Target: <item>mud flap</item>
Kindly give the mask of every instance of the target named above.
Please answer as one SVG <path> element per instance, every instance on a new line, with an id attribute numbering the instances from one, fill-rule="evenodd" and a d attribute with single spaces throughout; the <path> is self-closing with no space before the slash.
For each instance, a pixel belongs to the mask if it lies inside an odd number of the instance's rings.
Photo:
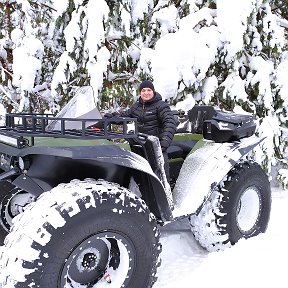
<path id="1" fill-rule="evenodd" d="M 186 158 L 181 169 L 180 173 L 173 191 L 173 195 L 175 207 L 173 214 L 174 217 L 180 217 L 186 215 L 190 215 L 196 212 L 199 207 L 208 199 L 210 194 L 213 189 L 227 174 L 235 164 L 257 145 L 266 138 L 259 138 L 255 136 L 251 136 L 250 138 L 245 138 L 238 142 L 226 143 L 217 143 L 210 141 L 206 141 L 204 146 L 200 148 Z"/>

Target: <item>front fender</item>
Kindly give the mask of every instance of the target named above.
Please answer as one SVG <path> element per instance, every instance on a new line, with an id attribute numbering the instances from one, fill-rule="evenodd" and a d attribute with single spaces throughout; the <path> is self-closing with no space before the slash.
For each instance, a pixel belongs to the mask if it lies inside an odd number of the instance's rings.
<path id="1" fill-rule="evenodd" d="M 161 181 L 153 171 L 147 160 L 133 152 L 115 145 L 105 145 L 101 146 L 95 146 L 55 147 L 30 147 L 21 151 L 17 156 L 26 157 L 30 158 L 31 166 L 25 175 L 20 174 L 13 182 L 14 185 L 37 196 L 63 182 L 65 183 L 75 178 L 99 177 L 109 181 L 117 182 L 117 178 L 124 176 L 123 172 L 125 169 L 132 172 L 130 176 L 137 172 L 142 175 L 144 181 L 142 187 L 147 190 L 147 204 L 152 212 L 163 219 L 171 219 L 172 215 L 171 208 L 167 199 L 167 192 Z M 108 178 L 104 178 L 106 174 Z"/>
<path id="2" fill-rule="evenodd" d="M 252 137 L 242 139 L 240 142 L 226 143 L 217 143 L 210 141 L 205 141 L 205 145 L 186 157 L 182 167 L 173 192 L 175 207 L 173 214 L 174 217 L 180 217 L 186 215 L 190 215 L 196 212 L 197 210 L 209 196 L 214 187 L 218 185 L 220 182 L 237 162 L 256 146 L 266 138 L 259 138 L 255 136 L 250 136 Z"/>

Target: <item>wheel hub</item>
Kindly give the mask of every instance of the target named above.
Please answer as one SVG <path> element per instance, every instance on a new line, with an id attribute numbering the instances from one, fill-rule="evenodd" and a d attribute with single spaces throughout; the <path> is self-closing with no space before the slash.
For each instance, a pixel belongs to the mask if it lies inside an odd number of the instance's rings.
<path id="1" fill-rule="evenodd" d="M 254 187 L 249 187 L 242 193 L 237 209 L 237 223 L 238 227 L 242 232 L 243 234 L 247 233 L 247 234 L 254 228 L 257 223 L 261 214 L 262 207 L 261 204 L 261 196 L 259 190 Z"/>
<path id="2" fill-rule="evenodd" d="M 87 253 L 86 255 L 85 253 L 82 263 L 82 267 L 84 267 L 84 269 L 90 270 L 96 267 L 97 265 L 97 256 L 93 253 Z"/>
<path id="3" fill-rule="evenodd" d="M 11 192 L 5 196 L 5 197 L 2 201 L 0 206 L 1 216 L 1 223 L 4 229 L 8 231 L 9 231 L 12 224 L 12 219 L 25 210 L 26 206 L 34 201 L 35 201 L 35 197 L 29 193 L 22 190 L 18 188 L 15 188 L 14 192 Z"/>
<path id="4" fill-rule="evenodd" d="M 79 246 L 69 258 L 72 260 L 69 267 L 69 278 L 76 283 L 85 284 L 98 280 L 103 277 L 110 258 L 109 249 L 110 249 L 108 240 L 107 243 L 101 239 L 98 239 L 94 237 L 88 238 L 90 239 L 87 243 L 87 240 Z"/>
<path id="5" fill-rule="evenodd" d="M 126 287 L 125 285 L 129 283 L 134 267 L 129 265 L 136 260 L 131 256 L 130 251 L 134 249 L 128 241 L 120 235 L 108 232 L 107 232 L 94 235 L 84 240 L 75 247 L 73 251 L 66 260 L 63 268 L 60 280 L 60 287 L 67 287 L 65 283 L 69 283 L 69 287 L 73 288 L 80 287 L 94 287 L 94 285 L 101 282 L 108 283 L 112 283 L 118 287 Z"/>

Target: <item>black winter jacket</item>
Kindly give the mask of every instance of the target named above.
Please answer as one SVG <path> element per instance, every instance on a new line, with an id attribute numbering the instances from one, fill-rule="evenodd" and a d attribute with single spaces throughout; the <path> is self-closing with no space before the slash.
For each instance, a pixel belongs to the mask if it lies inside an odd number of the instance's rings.
<path id="1" fill-rule="evenodd" d="M 122 112 L 117 115 L 124 117 L 130 117 L 137 118 L 138 127 L 138 131 L 145 134 L 157 136 L 159 138 L 162 150 L 165 151 L 170 145 L 176 130 L 176 122 L 173 114 L 170 108 L 167 103 L 163 101 L 159 93 L 156 92 L 153 98 L 147 101 L 143 101 L 141 97 L 139 97 L 138 101 L 133 104 L 129 109 Z"/>

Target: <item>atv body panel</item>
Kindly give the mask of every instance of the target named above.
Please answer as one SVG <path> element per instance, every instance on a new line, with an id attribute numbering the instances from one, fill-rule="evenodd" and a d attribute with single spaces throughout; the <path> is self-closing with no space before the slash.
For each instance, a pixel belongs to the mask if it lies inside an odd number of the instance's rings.
<path id="1" fill-rule="evenodd" d="M 265 139 L 252 136 L 251 137 L 242 139 L 238 142 L 226 143 L 216 143 L 212 141 L 205 141 L 204 145 L 186 158 L 183 164 L 173 192 L 173 196 L 175 207 L 173 214 L 174 217 L 179 217 L 185 215 L 190 215 L 197 212 L 205 202 L 211 192 L 220 182 L 224 178 L 234 165 L 238 162 L 257 145 Z M 190 177 L 186 177 L 188 173 Z"/>

